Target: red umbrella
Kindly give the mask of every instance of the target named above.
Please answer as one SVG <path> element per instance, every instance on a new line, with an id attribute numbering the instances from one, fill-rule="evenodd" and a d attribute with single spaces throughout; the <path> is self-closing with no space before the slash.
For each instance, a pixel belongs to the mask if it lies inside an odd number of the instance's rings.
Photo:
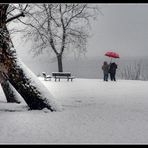
<path id="1" fill-rule="evenodd" d="M 111 61 L 113 57 L 114 58 L 120 58 L 118 53 L 109 51 L 110 52 L 106 52 L 105 55 L 106 56 L 111 57 Z"/>

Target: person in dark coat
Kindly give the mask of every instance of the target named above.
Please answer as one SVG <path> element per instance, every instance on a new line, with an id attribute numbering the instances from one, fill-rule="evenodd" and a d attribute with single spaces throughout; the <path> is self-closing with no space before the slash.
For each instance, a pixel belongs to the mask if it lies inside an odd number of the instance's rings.
<path id="1" fill-rule="evenodd" d="M 102 67 L 102 68 L 104 76 L 104 81 L 108 81 L 108 75 L 109 69 L 109 65 L 105 60 Z"/>
<path id="2" fill-rule="evenodd" d="M 111 81 L 116 81 L 116 74 L 117 64 L 114 62 L 110 64 L 109 69 L 110 77 Z"/>

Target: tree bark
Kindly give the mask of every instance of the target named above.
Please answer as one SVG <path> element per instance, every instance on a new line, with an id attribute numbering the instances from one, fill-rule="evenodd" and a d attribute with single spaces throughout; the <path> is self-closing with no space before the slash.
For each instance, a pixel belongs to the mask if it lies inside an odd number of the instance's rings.
<path id="1" fill-rule="evenodd" d="M 27 103 L 31 110 L 32 109 L 40 109 L 47 108 L 51 110 L 51 111 L 55 111 L 59 109 L 58 105 L 56 104 L 55 100 L 48 90 L 47 89 L 30 70 L 22 63 L 18 60 L 9 71 L 8 75 L 10 83 L 12 84 L 24 99 L 26 103 Z"/>
<path id="2" fill-rule="evenodd" d="M 23 98 L 30 108 L 31 109 L 40 109 L 47 108 L 52 111 L 54 111 L 61 110 L 60 105 L 59 106 L 57 102 L 55 102 L 55 98 L 51 95 L 49 91 L 35 75 L 22 63 L 21 62 L 18 58 L 10 37 L 9 30 L 8 32 L 6 24 L 7 16 L 6 17 L 7 12 L 8 4 L 0 4 L 0 64 L 1 64 L 0 69 L 0 73 L 4 73 L 7 77 L 9 81 L 13 86 L 19 93 Z M 2 70 L 1 68 L 2 66 L 3 68 Z"/>
<path id="3" fill-rule="evenodd" d="M 58 66 L 58 70 L 59 72 L 63 72 L 63 68 L 62 59 L 62 54 L 58 54 L 60 55 L 57 55 Z"/>
<path id="4" fill-rule="evenodd" d="M 6 80 L 2 82 L 1 85 L 4 93 L 6 97 L 7 102 L 10 103 L 20 103 L 22 102 L 18 99 L 16 93 L 17 95 L 17 92 L 13 87 L 8 80 Z"/>

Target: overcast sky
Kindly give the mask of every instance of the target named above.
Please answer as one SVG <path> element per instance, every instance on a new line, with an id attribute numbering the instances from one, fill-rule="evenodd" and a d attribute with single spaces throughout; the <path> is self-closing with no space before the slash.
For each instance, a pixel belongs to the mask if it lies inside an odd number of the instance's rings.
<path id="1" fill-rule="evenodd" d="M 103 14 L 103 15 L 100 14 L 96 22 L 92 22 L 92 29 L 90 30 L 92 35 L 93 35 L 89 40 L 87 49 L 88 51 L 86 55 L 88 56 L 86 57 L 92 56 L 90 57 L 99 56 L 104 56 L 104 53 L 108 51 L 114 51 L 119 53 L 121 57 L 132 56 L 136 57 L 137 56 L 148 56 L 148 4 L 100 4 L 98 3 L 99 7 L 100 7 Z M 25 46 L 31 46 L 29 45 L 23 45 L 17 40 L 18 41 L 14 40 L 14 44 L 16 48 L 18 53 L 23 57 L 24 56 L 28 53 Z"/>

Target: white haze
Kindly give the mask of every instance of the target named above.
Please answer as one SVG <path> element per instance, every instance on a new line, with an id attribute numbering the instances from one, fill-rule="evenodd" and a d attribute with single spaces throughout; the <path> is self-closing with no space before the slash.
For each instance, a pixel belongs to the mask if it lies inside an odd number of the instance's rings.
<path id="1" fill-rule="evenodd" d="M 148 4 L 101 4 L 97 3 L 102 13 L 99 14 L 97 20 L 91 23 L 91 28 L 90 30 L 91 36 L 88 40 L 87 52 L 84 57 L 82 54 L 80 59 L 75 59 L 73 52 L 65 55 L 63 63 L 64 71 L 70 71 L 79 77 L 94 78 L 101 77 L 102 72 L 100 68 L 104 60 L 110 61 L 110 59 L 104 56 L 105 52 L 109 51 L 113 51 L 118 52 L 121 58 L 116 60 L 122 71 L 123 65 L 125 66 L 135 61 L 137 62 L 142 61 L 143 69 L 143 75 L 148 76 L 148 49 L 147 51 L 148 45 L 148 32 L 147 28 L 148 24 L 148 16 L 147 18 L 148 10 Z M 44 52 L 43 55 L 39 55 L 39 57 L 33 58 L 33 53 L 28 52 L 31 47 L 31 42 L 23 42 L 19 35 L 18 35 L 13 38 L 14 44 L 16 48 L 18 54 L 24 63 L 28 66 L 37 74 L 41 74 L 42 70 L 50 73 L 53 71 L 58 71 L 57 66 L 56 59 L 52 60 L 53 58 L 48 52 Z"/>

